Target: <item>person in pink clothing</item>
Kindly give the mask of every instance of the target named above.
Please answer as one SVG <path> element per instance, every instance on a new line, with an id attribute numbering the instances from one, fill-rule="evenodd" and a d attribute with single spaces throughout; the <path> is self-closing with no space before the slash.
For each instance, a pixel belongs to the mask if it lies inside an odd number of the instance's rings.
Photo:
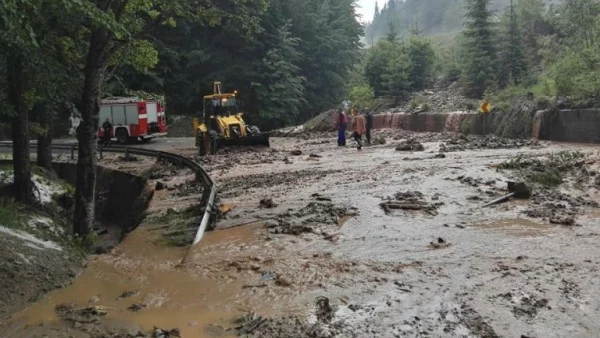
<path id="1" fill-rule="evenodd" d="M 356 109 L 352 109 L 352 120 L 351 124 L 353 132 L 353 136 L 357 144 L 357 149 L 360 150 L 362 149 L 362 137 L 366 132 L 366 120 Z"/>
<path id="2" fill-rule="evenodd" d="M 336 118 L 336 125 L 338 132 L 338 146 L 343 147 L 347 146 L 346 145 L 346 131 L 348 123 L 348 118 L 347 116 L 342 109 L 339 109 Z"/>

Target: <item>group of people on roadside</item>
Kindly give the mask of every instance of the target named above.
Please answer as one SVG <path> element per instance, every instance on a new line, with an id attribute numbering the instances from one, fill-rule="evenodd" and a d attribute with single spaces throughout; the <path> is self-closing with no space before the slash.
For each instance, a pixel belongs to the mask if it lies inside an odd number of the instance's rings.
<path id="1" fill-rule="evenodd" d="M 352 131 L 352 136 L 357 144 L 357 149 L 361 151 L 363 144 L 362 137 L 366 135 L 366 141 L 369 146 L 371 143 L 371 131 L 373 127 L 373 117 L 372 112 L 368 111 L 365 115 L 360 114 L 357 109 L 352 109 L 351 112 L 350 127 Z M 348 127 L 349 118 L 343 109 L 339 109 L 336 118 L 336 125 L 338 132 L 338 146 L 342 147 L 346 147 L 346 134 Z"/>

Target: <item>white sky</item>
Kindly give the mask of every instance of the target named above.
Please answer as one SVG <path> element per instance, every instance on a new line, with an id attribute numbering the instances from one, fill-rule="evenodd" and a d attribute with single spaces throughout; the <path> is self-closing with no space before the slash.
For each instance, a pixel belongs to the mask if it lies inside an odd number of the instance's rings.
<path id="1" fill-rule="evenodd" d="M 370 21 L 373 19 L 375 7 L 376 0 L 358 0 L 358 6 L 356 10 L 358 14 L 362 15 L 361 21 L 366 22 L 366 21 Z M 381 0 L 379 0 L 379 2 L 384 2 Z"/>

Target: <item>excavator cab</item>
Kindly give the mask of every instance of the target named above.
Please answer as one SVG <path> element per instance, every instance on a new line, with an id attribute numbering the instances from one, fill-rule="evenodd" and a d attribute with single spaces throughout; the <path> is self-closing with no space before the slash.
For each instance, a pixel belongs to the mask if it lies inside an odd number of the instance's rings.
<path id="1" fill-rule="evenodd" d="M 220 81 L 213 84 L 213 94 L 204 96 L 204 101 L 203 110 L 199 117 L 194 120 L 194 131 L 196 139 L 196 145 L 199 149 L 200 156 L 217 153 L 216 152 L 221 145 L 256 145 L 269 146 L 269 136 L 260 132 L 256 126 L 247 125 L 243 118 L 243 114 L 238 109 L 237 91 L 230 93 L 223 93 Z"/>

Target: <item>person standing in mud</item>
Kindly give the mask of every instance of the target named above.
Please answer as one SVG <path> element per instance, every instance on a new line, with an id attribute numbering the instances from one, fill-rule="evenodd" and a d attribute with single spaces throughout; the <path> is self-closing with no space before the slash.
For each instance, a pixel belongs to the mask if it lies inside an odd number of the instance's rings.
<path id="1" fill-rule="evenodd" d="M 109 120 L 109 118 L 106 118 L 106 119 L 102 126 L 103 129 L 104 143 L 105 146 L 109 146 L 111 141 L 111 136 L 113 127 Z"/>
<path id="2" fill-rule="evenodd" d="M 371 111 L 369 110 L 368 110 L 365 118 L 366 120 L 366 140 L 368 145 L 371 145 L 371 131 L 373 127 L 373 116 Z"/>
<path id="3" fill-rule="evenodd" d="M 347 115 L 345 113 L 342 109 L 339 109 L 337 114 L 336 121 L 336 125 L 338 132 L 338 146 L 343 147 L 341 146 L 346 146 L 346 132 L 348 121 Z"/>
<path id="4" fill-rule="evenodd" d="M 352 110 L 352 121 L 351 123 L 353 132 L 353 136 L 355 140 L 357 143 L 357 149 L 360 150 L 362 149 L 362 137 L 366 132 L 366 124 L 364 116 L 360 115 L 357 110 Z"/>

